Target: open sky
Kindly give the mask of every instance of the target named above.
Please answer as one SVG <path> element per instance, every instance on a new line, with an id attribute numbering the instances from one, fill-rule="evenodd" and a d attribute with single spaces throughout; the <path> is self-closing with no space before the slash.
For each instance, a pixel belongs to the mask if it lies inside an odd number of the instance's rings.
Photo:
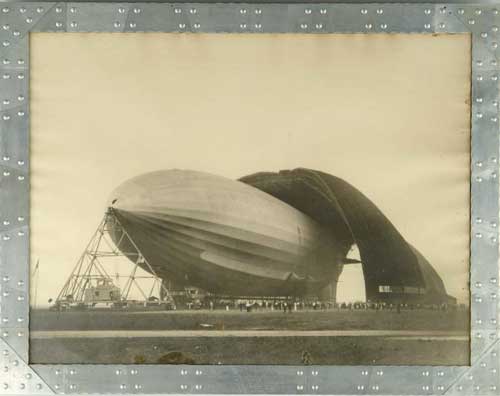
<path id="1" fill-rule="evenodd" d="M 306 167 L 321 170 L 345 179 L 366 194 L 383 211 L 409 242 L 422 252 L 444 280 L 448 293 L 465 303 L 468 299 L 468 261 L 469 257 L 470 39 L 468 35 L 259 35 L 134 33 L 120 34 L 33 33 L 31 37 L 31 262 L 40 261 L 36 295 L 39 307 L 57 295 L 103 215 L 110 192 L 125 179 L 153 170 L 173 168 L 200 170 L 235 179 L 254 172 Z M 338 301 L 363 298 L 364 292 L 359 267 L 351 267 L 340 280 Z M 126 270 L 128 263 L 116 264 L 115 271 Z"/>

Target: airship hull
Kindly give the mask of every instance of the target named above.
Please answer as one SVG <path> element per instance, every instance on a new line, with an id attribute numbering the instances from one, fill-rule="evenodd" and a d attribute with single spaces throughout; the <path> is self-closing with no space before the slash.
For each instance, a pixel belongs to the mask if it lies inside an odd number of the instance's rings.
<path id="1" fill-rule="evenodd" d="M 331 233 L 299 211 L 266 193 L 240 182 L 200 172 L 175 170 L 169 170 L 145 174 L 125 182 L 112 193 L 109 204 L 110 209 L 157 275 L 180 284 L 192 285 L 220 295 L 251 296 L 277 296 L 314 294 L 337 279 L 341 269 L 346 247 L 337 245 Z M 130 251 L 130 247 L 118 245 L 119 233 L 111 232 L 112 237 L 123 252 Z"/>

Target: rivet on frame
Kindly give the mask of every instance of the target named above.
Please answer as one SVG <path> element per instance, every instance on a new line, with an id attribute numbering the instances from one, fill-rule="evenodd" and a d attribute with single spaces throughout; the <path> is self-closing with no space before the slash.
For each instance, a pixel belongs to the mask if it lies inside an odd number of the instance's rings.
<path id="1" fill-rule="evenodd" d="M 130 370 L 130 374 L 133 375 L 137 375 L 138 373 L 139 372 L 135 369 L 131 369 L 133 370 Z"/>
<path id="2" fill-rule="evenodd" d="M 3 41 L 3 43 L 2 43 L 4 47 L 8 47 L 10 44 L 10 42 L 8 41 Z"/>
<path id="3" fill-rule="evenodd" d="M 358 385 L 357 388 L 357 390 L 361 390 L 359 391 L 364 390 L 364 385 Z"/>
<path id="4" fill-rule="evenodd" d="M 247 25 L 245 23 L 241 23 L 243 24 L 240 24 L 240 29 L 246 29 Z"/>
<path id="5" fill-rule="evenodd" d="M 24 59 L 18 59 L 17 63 L 20 65 L 23 65 L 25 63 Z"/>
<path id="6" fill-rule="evenodd" d="M 126 389 L 126 385 L 124 384 L 120 384 L 119 388 L 122 390 L 125 390 Z"/>
<path id="7" fill-rule="evenodd" d="M 440 29 L 443 29 L 447 26 L 443 23 L 440 23 L 439 26 Z"/>
<path id="8" fill-rule="evenodd" d="M 301 376 L 305 373 L 301 370 L 297 371 L 297 376 Z"/>
<path id="9" fill-rule="evenodd" d="M 55 24 L 57 28 L 58 28 L 62 27 L 62 23 L 60 22 L 56 22 Z"/>
<path id="10" fill-rule="evenodd" d="M 9 292 L 8 291 L 4 291 L 3 293 L 3 297 L 8 297 L 9 296 Z"/>
<path id="11" fill-rule="evenodd" d="M 71 375 L 75 375 L 76 374 L 76 370 L 74 369 L 70 369 L 69 374 Z"/>
<path id="12" fill-rule="evenodd" d="M 178 8 L 175 8 L 174 11 L 175 14 L 181 14 L 182 10 Z"/>
<path id="13" fill-rule="evenodd" d="M 186 390 L 187 389 L 187 385 L 183 384 L 180 385 L 181 390 Z"/>
<path id="14" fill-rule="evenodd" d="M 491 117 L 490 121 L 491 120 L 494 124 L 495 123 L 499 120 L 498 119 L 497 117 Z"/>
<path id="15" fill-rule="evenodd" d="M 383 12 L 383 9 L 378 9 L 377 8 L 376 13 L 380 15 L 383 14 L 384 10 Z"/>
<path id="16" fill-rule="evenodd" d="M 33 21 L 34 20 L 30 17 L 29 16 L 26 20 L 26 23 L 31 24 Z"/>
<path id="17" fill-rule="evenodd" d="M 494 391 L 498 388 L 494 385 L 491 385 L 490 388 L 490 390 Z"/>
<path id="18" fill-rule="evenodd" d="M 427 23 L 428 24 L 424 24 L 424 28 L 426 29 L 430 29 L 431 27 L 431 25 Z"/>
<path id="19" fill-rule="evenodd" d="M 130 28 L 136 28 L 136 23 L 132 22 L 129 23 Z"/>
<path id="20" fill-rule="evenodd" d="M 72 390 L 75 390 L 76 388 L 76 384 L 70 384 L 69 388 Z"/>
<path id="21" fill-rule="evenodd" d="M 20 317 L 18 319 L 17 317 L 17 322 L 20 323 L 24 322 L 24 318 Z"/>
<path id="22" fill-rule="evenodd" d="M 17 37 L 18 36 L 20 35 L 20 32 L 16 30 L 12 32 L 12 34 Z"/>
<path id="23" fill-rule="evenodd" d="M 327 14 L 327 10 L 325 9 L 320 9 L 320 14 L 324 15 Z"/>
<path id="24" fill-rule="evenodd" d="M 3 118 L 4 121 L 6 121 L 10 120 L 10 115 L 6 114 L 4 114 L 2 118 Z"/>
<path id="25" fill-rule="evenodd" d="M 377 385 L 373 385 L 372 388 L 372 390 L 377 391 L 379 390 L 379 386 Z"/>
<path id="26" fill-rule="evenodd" d="M 134 8 L 133 12 L 136 14 L 137 14 L 141 13 L 141 9 L 139 8 Z"/>
<path id="27" fill-rule="evenodd" d="M 9 321 L 10 320 L 6 317 L 2 318 L 2 320 L 3 323 L 8 323 Z"/>
<path id="28" fill-rule="evenodd" d="M 497 81 L 498 80 L 498 76 L 497 75 L 493 75 L 491 78 L 492 81 Z"/>
<path id="29" fill-rule="evenodd" d="M 58 390 L 60 387 L 60 385 L 59 384 L 55 384 L 54 387 L 54 389 Z"/>
<path id="30" fill-rule="evenodd" d="M 304 388 L 304 386 L 302 385 L 297 385 L 297 390 L 303 390 Z"/>
<path id="31" fill-rule="evenodd" d="M 493 48 L 494 49 L 498 48 L 498 43 L 494 42 L 491 44 L 492 49 Z"/>
<path id="32" fill-rule="evenodd" d="M 498 15 L 499 12 L 498 9 L 493 9 L 492 11 L 494 15 Z"/>
<path id="33" fill-rule="evenodd" d="M 381 24 L 380 27 L 380 28 L 384 30 L 387 29 L 387 24 L 383 23 L 385 24 Z"/>
<path id="34" fill-rule="evenodd" d="M 496 59 L 492 59 L 490 62 L 491 65 L 493 66 L 497 66 L 498 63 Z"/>
<path id="35" fill-rule="evenodd" d="M 73 22 L 70 23 L 70 25 L 72 28 L 76 28 L 77 27 L 77 23 L 73 21 Z"/>
<path id="36" fill-rule="evenodd" d="M 376 374 L 377 376 L 381 376 L 385 373 L 381 370 L 379 371 L 377 371 Z"/>
<path id="37" fill-rule="evenodd" d="M 365 15 L 369 12 L 368 11 L 367 9 L 361 9 L 361 14 Z"/>
<path id="38" fill-rule="evenodd" d="M 475 12 L 476 15 L 481 15 L 482 14 L 482 10 L 478 9 L 476 9 Z"/>
<path id="39" fill-rule="evenodd" d="M 11 10 L 7 7 L 3 7 L 2 10 L 3 13 L 7 13 Z"/>
<path id="40" fill-rule="evenodd" d="M 196 14 L 197 13 L 197 9 L 196 8 L 192 8 L 188 11 L 192 14 Z"/>
<path id="41" fill-rule="evenodd" d="M 26 12 L 26 8 L 25 7 L 21 7 L 19 10 L 20 13 L 25 13 Z"/>
<path id="42" fill-rule="evenodd" d="M 483 32 L 480 34 L 483 39 L 484 37 L 484 39 L 488 37 L 488 33 L 487 32 Z"/>
<path id="43" fill-rule="evenodd" d="M 458 10 L 458 14 L 463 15 L 465 11 L 463 10 L 465 9 L 461 8 Z"/>
<path id="44" fill-rule="evenodd" d="M 17 99 L 19 100 L 17 101 L 23 101 L 24 100 L 24 96 L 23 95 L 19 95 Z"/>
<path id="45" fill-rule="evenodd" d="M 243 8 L 239 10 L 240 14 L 244 15 L 245 14 L 247 13 L 247 10 Z"/>
<path id="46" fill-rule="evenodd" d="M 424 385 L 423 387 L 422 385 L 422 389 L 425 391 L 429 391 L 429 389 L 430 389 L 428 385 Z"/>
<path id="47" fill-rule="evenodd" d="M 323 28 L 323 25 L 320 23 L 315 25 L 316 29 L 318 29 L 318 30 Z"/>
<path id="48" fill-rule="evenodd" d="M 261 9 L 257 9 L 254 11 L 256 15 L 258 15 L 262 14 L 262 10 Z"/>
<path id="49" fill-rule="evenodd" d="M 481 325 L 482 324 L 482 320 L 480 319 L 476 319 L 475 323 L 478 325 Z"/>
<path id="50" fill-rule="evenodd" d="M 17 360 L 15 360 L 11 363 L 15 366 L 18 366 L 19 365 L 19 361 Z"/>
<path id="51" fill-rule="evenodd" d="M 10 29 L 10 25 L 9 24 L 5 24 L 2 26 L 3 30 L 9 30 Z"/>
<path id="52" fill-rule="evenodd" d="M 315 391 L 319 390 L 319 386 L 317 385 L 312 385 L 311 388 L 314 392 Z"/>
<path id="53" fill-rule="evenodd" d="M 369 30 L 372 29 L 373 25 L 372 27 L 372 24 L 365 24 L 365 28 Z"/>
<path id="54" fill-rule="evenodd" d="M 39 382 L 36 386 L 36 387 L 37 390 L 41 390 L 43 387 L 44 386 L 40 383 Z"/>
<path id="55" fill-rule="evenodd" d="M 116 28 L 119 28 L 121 26 L 120 22 L 114 22 L 114 25 L 112 25 Z"/>
<path id="56" fill-rule="evenodd" d="M 125 9 L 123 7 L 119 7 L 121 8 L 118 8 L 118 12 L 121 14 L 125 13 Z"/>
<path id="57" fill-rule="evenodd" d="M 10 280 L 9 276 L 4 276 L 3 279 L 4 282 L 8 282 Z"/>
<path id="58" fill-rule="evenodd" d="M 2 62 L 5 66 L 6 65 L 10 64 L 10 60 L 8 59 L 3 59 Z"/>
<path id="59" fill-rule="evenodd" d="M 364 370 L 362 372 L 361 370 L 361 375 L 364 376 L 368 376 L 368 371 Z"/>
<path id="60" fill-rule="evenodd" d="M 314 376 L 318 376 L 319 372 L 315 370 L 314 370 L 310 373 Z"/>
<path id="61" fill-rule="evenodd" d="M 21 117 L 25 115 L 24 111 L 20 110 L 20 112 L 19 110 L 17 114 L 19 114 L 17 115 Z"/>
<path id="62" fill-rule="evenodd" d="M 428 371 L 423 371 L 422 374 L 422 376 L 429 376 L 430 374 L 430 372 Z"/>
<path id="63" fill-rule="evenodd" d="M 6 73 L 4 74 L 3 74 L 2 78 L 6 80 L 6 79 L 10 79 L 10 74 Z M 4 99 L 4 104 L 9 104 L 10 102 L 11 101 L 5 100 Z"/>
<path id="64" fill-rule="evenodd" d="M 56 369 L 55 371 L 55 375 L 60 375 L 61 374 L 61 370 L 60 369 Z"/>
<path id="65" fill-rule="evenodd" d="M 143 387 L 139 384 L 135 384 L 134 387 L 136 390 L 139 390 Z"/>
<path id="66" fill-rule="evenodd" d="M 482 238 L 482 234 L 481 233 L 477 233 L 476 232 L 475 237 L 479 239 Z M 480 180 L 475 179 L 478 181 Z M 482 179 L 481 180 L 482 182 Z"/>
<path id="67" fill-rule="evenodd" d="M 305 14 L 310 15 L 312 12 L 312 10 L 310 9 L 305 9 L 304 12 Z"/>
<path id="68" fill-rule="evenodd" d="M 484 116 L 483 115 L 481 112 L 477 112 L 479 113 L 476 113 L 476 117 L 479 119 L 480 119 Z"/>
<path id="69" fill-rule="evenodd" d="M 181 375 L 184 375 L 182 376 L 187 375 L 187 370 L 183 369 L 181 369 Z"/>
<path id="70" fill-rule="evenodd" d="M 424 12 L 426 15 L 430 15 L 431 13 L 431 9 L 425 9 Z"/>
<path id="71" fill-rule="evenodd" d="M 444 376 L 444 371 L 438 371 L 437 374 L 437 376 L 442 377 Z"/>
<path id="72" fill-rule="evenodd" d="M 257 29 L 259 29 L 263 26 L 259 23 L 257 23 L 253 26 Z"/>
<path id="73" fill-rule="evenodd" d="M 196 23 L 193 25 L 195 29 L 199 29 L 201 26 L 201 24 L 200 23 Z"/>
<path id="74" fill-rule="evenodd" d="M 76 8 L 75 7 L 71 7 L 70 9 L 70 13 L 76 13 Z"/>
<path id="75" fill-rule="evenodd" d="M 38 7 L 37 10 L 38 13 L 43 13 L 44 12 L 44 8 L 42 7 Z"/>
<path id="76" fill-rule="evenodd" d="M 26 379 L 31 379 L 32 378 L 32 374 L 30 373 L 28 373 L 25 375 Z"/>
<path id="77" fill-rule="evenodd" d="M 197 390 L 201 390 L 202 389 L 202 385 L 198 384 L 196 385 L 195 386 L 196 391 Z"/>
<path id="78" fill-rule="evenodd" d="M 437 388 L 439 391 L 443 391 L 444 390 L 444 386 L 442 385 L 438 385 Z"/>
<path id="79" fill-rule="evenodd" d="M 300 25 L 301 29 L 307 29 L 308 25 L 304 23 L 303 23 Z"/>
<path id="80" fill-rule="evenodd" d="M 3 158 L 3 161 L 9 161 L 10 159 L 10 157 L 8 156 L 3 156 L 2 160 Z"/>
<path id="81" fill-rule="evenodd" d="M 179 24 L 179 28 L 182 29 L 184 29 L 186 25 L 184 23 L 180 23 L 182 24 Z"/>
<path id="82" fill-rule="evenodd" d="M 20 175 L 19 177 L 18 175 L 18 180 L 21 181 L 22 181 L 26 178 L 24 176 Z"/>
<path id="83" fill-rule="evenodd" d="M 56 13 L 61 13 L 62 12 L 62 8 L 60 7 L 56 7 L 55 10 Z"/>
<path id="84" fill-rule="evenodd" d="M 498 33 L 498 27 L 497 26 L 493 26 L 491 29 L 492 31 L 496 33 L 497 31 Z"/>
<path id="85" fill-rule="evenodd" d="M 472 388 L 476 391 L 479 391 L 480 390 L 480 386 L 478 385 L 476 385 Z"/>
<path id="86" fill-rule="evenodd" d="M 483 361 L 480 365 L 480 367 L 485 368 L 486 367 L 486 363 L 484 362 Z"/>
<path id="87" fill-rule="evenodd" d="M 463 388 L 463 386 L 461 385 L 459 385 L 455 388 L 459 391 L 461 391 Z"/>

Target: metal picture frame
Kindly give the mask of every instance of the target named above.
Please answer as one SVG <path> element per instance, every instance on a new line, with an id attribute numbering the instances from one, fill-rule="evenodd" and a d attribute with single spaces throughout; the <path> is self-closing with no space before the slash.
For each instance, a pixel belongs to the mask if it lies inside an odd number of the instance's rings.
<path id="1" fill-rule="evenodd" d="M 500 4 L 436 3 L 379 4 L 367 3 L 225 3 L 12 2 L 6 1 L 0 6 L 0 105 L 0 338 L 0 394 L 145 393 L 230 394 L 298 394 L 497 395 L 500 390 L 500 369 L 498 321 L 499 308 L 498 301 L 499 250 L 498 237 L 499 211 L 499 108 Z M 29 333 L 29 190 L 30 177 L 29 146 L 29 32 L 162 32 L 295 33 L 421 33 L 425 34 L 469 32 L 472 36 L 471 159 L 471 250 L 470 273 L 471 315 L 471 365 L 462 367 L 418 366 L 240 366 L 112 365 L 30 365 L 28 361 Z"/>

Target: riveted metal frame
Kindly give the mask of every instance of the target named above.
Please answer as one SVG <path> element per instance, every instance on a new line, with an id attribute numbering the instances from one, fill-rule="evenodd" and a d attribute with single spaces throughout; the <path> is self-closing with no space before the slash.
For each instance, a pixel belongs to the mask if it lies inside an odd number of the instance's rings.
<path id="1" fill-rule="evenodd" d="M 3 2 L 0 8 L 0 332 L 0 394 L 98 393 L 165 393 L 300 394 L 495 395 L 500 393 L 500 364 L 498 334 L 498 307 L 499 247 L 498 243 L 499 201 L 498 163 L 499 159 L 499 68 L 500 14 L 495 4 L 421 3 L 402 4 L 266 3 L 155 3 L 19 2 Z M 342 33 L 346 32 L 373 33 L 472 33 L 472 72 L 471 219 L 471 365 L 466 367 L 397 366 L 190 366 L 104 365 L 28 365 L 29 272 L 29 31 L 74 32 L 160 32 L 299 33 Z"/>

